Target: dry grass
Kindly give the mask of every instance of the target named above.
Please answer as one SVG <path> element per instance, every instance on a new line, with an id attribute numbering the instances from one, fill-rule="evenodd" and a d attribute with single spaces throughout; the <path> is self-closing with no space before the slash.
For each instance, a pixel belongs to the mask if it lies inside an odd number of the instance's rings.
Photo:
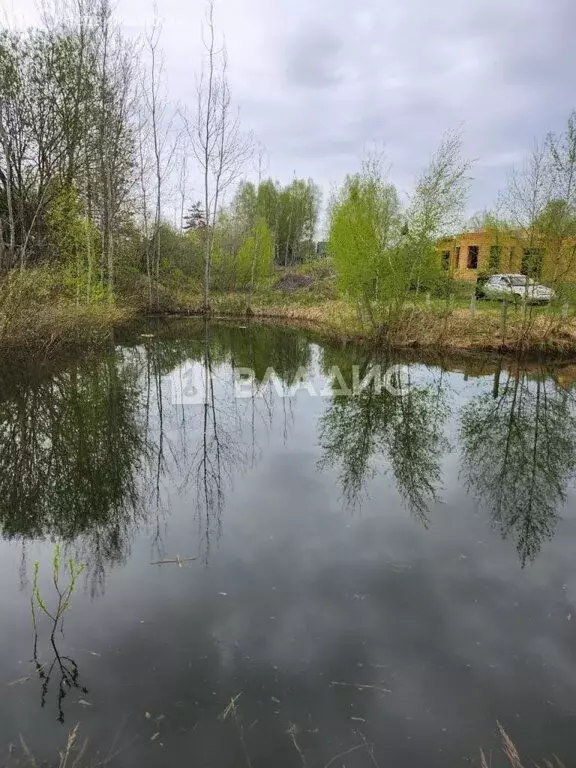
<path id="1" fill-rule="evenodd" d="M 101 344 L 109 337 L 113 326 L 129 319 L 132 315 L 132 310 L 104 305 L 76 306 L 73 302 L 62 301 L 51 305 L 22 307 L 16 311 L 8 313 L 0 309 L 0 347 L 2 351 L 12 354 L 20 353 L 25 354 L 34 353 L 49 354 L 65 347 L 88 343 Z"/>
<path id="2" fill-rule="evenodd" d="M 69 734 L 64 748 L 60 751 L 57 761 L 52 764 L 55 768 L 105 768 L 131 744 L 116 749 L 117 737 L 114 741 L 113 747 L 105 758 L 86 762 L 87 741 L 80 742 L 78 736 L 79 723 Z M 566 768 L 565 764 L 555 755 L 538 763 L 532 760 L 524 761 L 518 749 L 502 725 L 498 721 L 497 730 L 500 741 L 500 747 L 509 768 Z M 20 749 L 11 744 L 8 753 L 7 762 L 2 761 L 6 768 L 39 768 L 39 763 L 22 738 L 20 740 Z M 244 728 L 240 721 L 237 703 L 242 693 L 233 697 L 218 719 L 223 722 L 229 719 L 234 721 L 241 740 L 247 767 L 252 768 L 244 739 Z M 358 732 L 361 742 L 341 752 L 330 759 L 323 768 L 328 768 L 350 753 L 364 749 L 368 754 L 373 765 L 378 766 L 373 749 L 374 745 L 368 742 L 362 733 Z M 305 757 L 296 739 L 298 728 L 292 722 L 286 732 L 300 757 L 302 764 L 306 765 Z M 492 768 L 492 754 L 487 755 L 482 748 L 480 754 L 480 768 Z M 50 765 L 42 762 L 41 767 Z"/>
<path id="3" fill-rule="evenodd" d="M 121 728 L 114 739 L 111 748 L 105 756 L 88 756 L 88 741 L 79 737 L 80 724 L 78 722 L 68 734 L 66 742 L 54 760 L 49 762 L 44 761 L 38 762 L 37 758 L 21 736 L 19 746 L 11 744 L 9 748 L 7 758 L 0 754 L 0 765 L 4 768 L 106 768 L 111 765 L 122 764 L 115 761 L 122 754 L 139 738 L 136 737 L 123 745 L 118 745 L 121 734 Z"/>
<path id="4" fill-rule="evenodd" d="M 395 330 L 383 328 L 378 335 L 371 325 L 361 320 L 355 308 L 347 301 L 331 299 L 300 303 L 298 296 L 278 297 L 275 304 L 269 293 L 263 297 L 256 296 L 250 314 L 259 319 L 281 321 L 318 330 L 329 336 L 345 340 L 370 342 L 386 339 L 392 347 L 455 352 L 499 352 L 544 353 L 561 357 L 576 356 L 576 319 L 542 313 L 536 314 L 527 322 L 517 313 L 509 312 L 503 337 L 501 333 L 500 311 L 492 305 L 485 307 L 479 306 L 473 315 L 469 309 L 445 307 L 441 305 L 407 307 Z M 213 294 L 211 312 L 218 317 L 246 317 L 246 297 L 241 294 Z M 182 314 L 201 313 L 201 297 L 192 295 L 183 300 Z"/>
<path id="5" fill-rule="evenodd" d="M 474 315 L 468 308 L 440 300 L 406 306 L 400 321 L 392 328 L 382 326 L 377 333 L 373 326 L 358 315 L 355 305 L 331 296 L 333 276 L 315 275 L 315 284 L 289 293 L 267 288 L 256 292 L 249 310 L 246 292 L 213 292 L 211 296 L 211 315 L 217 317 L 255 317 L 262 320 L 303 326 L 319 331 L 327 337 L 373 344 L 386 342 L 393 347 L 457 353 L 521 352 L 526 354 L 543 352 L 551 356 L 576 357 L 576 317 L 563 318 L 546 309 L 534 311 L 528 323 L 519 311 L 509 309 L 504 337 L 501 333 L 500 305 L 480 302 Z M 189 283 L 170 289 L 160 285 L 152 287 L 152 308 L 150 308 L 150 289 L 145 278 L 139 277 L 122 287 L 116 307 L 101 300 L 88 305 L 76 302 L 75 297 L 64 290 L 59 274 L 43 269 L 33 269 L 4 280 L 0 285 L 0 348 L 1 352 L 49 355 L 62 348 L 82 344 L 100 344 L 108 338 L 112 327 L 139 315 L 148 314 L 180 315 L 203 314 L 201 291 Z M 331 290 L 317 290 L 323 280 Z"/>
<path id="6" fill-rule="evenodd" d="M 413 346 L 433 348 L 441 348 L 454 351 L 514 351 L 531 352 L 542 351 L 576 355 L 576 322 L 572 319 L 563 319 L 556 316 L 536 315 L 527 324 L 520 316 L 508 318 L 504 334 L 501 333 L 501 321 L 498 313 L 480 309 L 473 315 L 469 310 L 459 309 L 441 312 L 419 308 L 413 308 L 392 338 L 392 343 L 399 346 Z"/>
<path id="7" fill-rule="evenodd" d="M 135 313 L 131 308 L 111 305 L 104 297 L 87 304 L 75 296 L 75 291 L 66 286 L 60 273 L 46 268 L 38 268 L 12 273 L 0 282 L 0 351 L 13 356 L 45 356 L 65 347 L 88 343 L 100 344 L 108 338 L 114 325 L 125 321 Z"/>
<path id="8" fill-rule="evenodd" d="M 545 758 L 541 764 L 530 761 L 527 763 L 523 762 L 519 752 L 517 748 L 501 724 L 497 724 L 501 745 L 502 751 L 510 768 L 528 768 L 529 765 L 533 768 L 566 768 L 557 756 L 553 756 L 551 760 Z M 491 758 L 487 758 L 483 750 L 480 750 L 480 768 L 491 768 L 492 764 Z"/>
<path id="9" fill-rule="evenodd" d="M 84 762 L 87 743 L 78 741 L 78 732 L 79 724 L 77 724 L 69 734 L 65 745 L 59 754 L 58 759 L 54 766 L 58 768 L 78 768 L 87 764 Z M 39 764 L 31 750 L 28 747 L 22 737 L 20 740 L 20 751 L 13 746 L 9 749 L 9 754 L 7 768 L 38 768 Z M 47 765 L 44 761 L 41 766 Z M 19 751 L 21 755 L 16 754 Z"/>

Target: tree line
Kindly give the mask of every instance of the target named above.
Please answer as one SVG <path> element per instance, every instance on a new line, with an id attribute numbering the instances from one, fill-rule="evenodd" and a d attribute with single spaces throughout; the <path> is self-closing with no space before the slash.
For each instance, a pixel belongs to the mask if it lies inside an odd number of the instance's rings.
<path id="1" fill-rule="evenodd" d="M 321 200 L 320 188 L 310 179 L 295 178 L 284 186 L 266 175 L 266 153 L 242 127 L 229 90 L 227 54 L 214 25 L 214 0 L 207 0 L 202 36 L 203 49 L 193 109 L 176 108 L 168 99 L 161 45 L 161 25 L 157 18 L 140 40 L 127 40 L 113 14 L 111 0 L 63 0 L 53 11 L 45 4 L 40 27 L 0 33 L 0 270 L 4 275 L 40 266 L 57 272 L 63 291 L 77 302 L 113 301 L 125 291 L 141 291 L 149 307 L 158 306 L 160 289 L 193 283 L 202 288 L 204 309 L 209 310 L 211 290 L 243 290 L 247 296 L 270 281 L 274 266 L 291 266 L 314 255 Z M 358 172 L 348 176 L 328 203 L 328 252 L 337 274 L 339 288 L 379 332 L 386 333 L 405 320 L 413 291 L 449 292 L 437 249 L 438 238 L 462 227 L 472 164 L 463 157 L 461 135 L 449 132 L 416 182 L 413 194 L 405 201 L 389 180 L 382 156 L 369 155 Z M 537 251 L 543 239 L 553 247 L 560 279 L 576 263 L 576 248 L 568 246 L 576 231 L 576 116 L 572 114 L 562 135 L 550 135 L 512 175 L 494 210 L 483 214 L 480 225 L 501 232 L 524 233 Z M 493 270 L 502 266 L 495 249 Z M 246 180 L 250 170 L 258 181 Z"/>
<path id="2" fill-rule="evenodd" d="M 203 25 L 203 56 L 194 112 L 173 108 L 167 97 L 158 19 L 139 41 L 127 40 L 114 17 L 110 0 L 67 0 L 53 13 L 44 6 L 41 26 L 23 31 L 3 30 L 0 34 L 0 268 L 3 273 L 44 265 L 60 268 L 63 281 L 81 302 L 115 297 L 127 283 L 144 279 L 150 305 L 157 299 L 157 284 L 193 277 L 203 284 L 205 306 L 212 286 L 252 289 L 268 277 L 273 264 L 290 265 L 312 254 L 320 202 L 319 188 L 308 180 L 296 179 L 284 186 L 271 179 L 262 179 L 264 150 L 259 151 L 258 183 L 241 180 L 255 154 L 252 137 L 242 130 L 228 87 L 226 50 L 218 43 L 214 20 L 214 3 L 209 0 Z M 202 193 L 192 203 L 191 176 Z M 167 213 L 171 203 L 176 207 L 173 221 Z"/>
<path id="3" fill-rule="evenodd" d="M 132 44 L 123 38 L 113 20 L 109 0 L 80 0 L 74 5 L 67 5 L 60 19 L 44 10 L 43 27 L 22 32 L 3 30 L 0 34 L 0 259 L 3 269 L 22 268 L 50 259 L 60 262 L 73 276 L 88 301 L 103 286 L 113 291 L 117 253 L 130 219 L 133 165 L 134 125 L 130 118 L 134 105 L 135 68 Z"/>

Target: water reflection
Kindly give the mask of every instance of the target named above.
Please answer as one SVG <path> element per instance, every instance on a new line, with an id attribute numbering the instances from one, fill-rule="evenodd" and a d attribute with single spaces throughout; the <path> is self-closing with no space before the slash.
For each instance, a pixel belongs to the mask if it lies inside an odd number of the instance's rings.
<path id="1" fill-rule="evenodd" d="M 66 653 L 60 650 L 59 644 L 64 636 L 63 623 L 63 616 L 57 614 L 49 617 L 48 656 L 43 655 L 40 649 L 40 640 L 37 614 L 34 608 L 34 596 L 32 606 L 32 617 L 34 633 L 33 660 L 36 674 L 40 682 L 40 705 L 43 709 L 47 704 L 51 681 L 55 683 L 57 719 L 61 724 L 65 722 L 64 702 L 68 694 L 75 691 L 82 695 L 88 695 L 89 689 L 81 683 L 80 670 L 77 661 Z M 57 590 L 59 585 L 55 584 Z"/>
<path id="2" fill-rule="evenodd" d="M 12 376 L 0 380 L 0 523 L 5 537 L 31 539 L 49 536 L 72 542 L 81 537 L 90 556 L 92 578 L 97 581 L 109 563 L 122 561 L 127 552 L 130 531 L 141 514 L 139 472 L 147 454 L 146 437 L 140 418 L 139 406 L 140 394 L 137 371 L 130 361 L 108 356 L 103 360 L 68 365 L 65 370 L 49 376 L 38 375 L 36 371 L 24 371 L 15 382 Z"/>
<path id="3" fill-rule="evenodd" d="M 512 536 L 516 543 L 518 555 L 523 566 L 538 555 L 544 541 L 553 537 L 558 520 L 558 508 L 564 503 L 568 483 L 573 477 L 576 465 L 576 417 L 572 393 L 557 385 L 543 368 L 537 367 L 528 372 L 518 362 L 504 372 L 499 366 L 494 374 L 492 391 L 473 397 L 461 410 L 462 473 L 468 487 L 477 497 L 481 505 L 490 511 L 493 521 L 504 537 Z"/>
<path id="4" fill-rule="evenodd" d="M 295 371 L 310 364 L 310 344 L 301 334 L 274 329 L 266 331 L 252 327 L 211 326 L 204 322 L 177 321 L 172 323 L 158 323 L 145 327 L 146 333 L 136 332 L 121 339 L 122 346 L 136 351 L 144 377 L 146 423 L 156 455 L 154 477 L 149 480 L 155 488 L 154 504 L 158 515 L 171 489 L 175 487 L 190 500 L 191 510 L 198 522 L 201 535 L 201 558 L 207 564 L 212 541 L 219 537 L 226 496 L 235 475 L 255 465 L 261 453 L 257 438 L 264 428 L 270 434 L 275 410 L 281 407 L 283 435 L 287 439 L 291 410 L 289 402 L 275 402 L 271 390 L 245 401 L 237 401 L 234 390 L 235 372 L 241 368 L 253 369 L 257 383 L 263 381 L 267 368 L 273 367 L 282 381 L 291 382 Z M 186 378 L 191 367 L 201 385 L 192 408 L 183 396 L 190 390 Z M 156 531 L 155 549 L 158 560 L 166 557 L 159 524 Z"/>
<path id="5" fill-rule="evenodd" d="M 442 480 L 440 466 L 441 459 L 450 447 L 444 432 L 444 423 L 448 413 L 445 378 L 441 370 L 427 384 L 417 384 L 412 378 L 408 366 L 406 387 L 402 394 L 393 394 L 387 390 L 377 391 L 374 380 L 357 396 L 335 395 L 320 424 L 320 442 L 324 453 L 319 468 L 338 467 L 343 496 L 348 505 L 357 506 L 370 479 L 379 472 L 391 472 L 401 499 L 409 511 L 427 525 L 430 505 L 437 500 Z M 350 371 L 352 363 L 351 356 L 327 354 L 324 359 L 327 368 L 337 364 L 341 371 Z M 385 371 L 391 361 L 369 361 L 364 362 L 360 369 L 360 377 L 364 378 L 376 362 Z"/>
<path id="6" fill-rule="evenodd" d="M 400 396 L 368 386 L 359 396 L 281 398 L 272 385 L 244 399 L 234 398 L 234 377 L 240 368 L 251 368 L 260 384 L 271 366 L 287 388 L 302 367 L 323 378 L 337 365 L 349 383 L 353 364 L 363 378 L 375 363 L 384 370 L 397 359 L 380 359 L 360 349 L 327 344 L 299 331 L 158 321 L 123 331 L 110 354 L 48 372 L 21 371 L 0 380 L 0 520 L 4 536 L 46 556 L 32 541 L 48 537 L 62 540 L 89 569 L 88 595 L 77 594 L 63 633 L 43 622 L 32 654 L 32 624 L 17 611 L 29 598 L 29 589 L 1 603 L 8 619 L 1 643 L 7 681 L 18 681 L 21 643 L 33 660 L 28 685 L 13 687 L 2 718 L 10 717 L 20 695 L 32 722 L 39 701 L 69 723 L 80 716 L 96 730 L 136 710 L 138 732 L 146 711 L 162 718 L 174 752 L 199 721 L 195 742 L 217 752 L 226 740 L 212 728 L 220 711 L 242 689 L 240 724 L 250 728 L 249 755 L 257 754 L 262 733 L 272 734 L 262 765 L 295 737 L 310 764 L 323 764 L 355 742 L 345 728 L 363 722 L 375 743 L 383 723 L 400 758 L 406 755 L 403 728 L 429 754 L 426 726 L 443 735 L 445 725 L 484 716 L 489 729 L 505 699 L 506 713 L 517 711 L 515 698 L 530 668 L 530 686 L 543 691 L 553 665 L 540 664 L 539 639 L 549 633 L 550 592 L 535 592 L 528 578 L 555 581 L 540 569 L 518 569 L 514 541 L 522 566 L 534 558 L 556 529 L 576 461 L 576 417 L 567 375 L 510 362 L 407 362 L 411 385 Z M 202 399 L 190 407 L 176 397 L 189 367 L 202 374 Z M 314 747 L 289 724 L 306 725 L 311 739 L 335 732 L 346 743 L 324 745 L 324 759 L 309 760 Z M 573 648 L 563 602 L 554 629 Z M 539 629 L 519 662 L 514 655 L 540 615 Z M 510 542 L 484 535 L 492 521 Z M 343 497 L 347 506 L 364 508 L 353 520 L 338 502 Z M 575 668 L 568 650 L 558 680 Z M 156 724 L 144 744 L 160 748 Z M 107 576 L 108 592 L 96 605 L 88 598 L 101 594 Z M 377 481 L 384 475 L 394 483 L 394 493 Z M 486 512 L 476 516 L 467 491 Z M 523 601 L 526 609 L 512 614 L 510 606 Z M 571 587 L 562 561 L 561 583 Z M 12 721 L 5 732 L 19 732 Z"/>
<path id="7" fill-rule="evenodd" d="M 234 397 L 235 371 L 250 367 L 260 383 L 271 366 L 287 388 L 299 370 L 319 365 L 325 376 L 336 365 L 348 379 L 353 364 L 359 364 L 362 378 L 376 361 L 384 370 L 394 360 L 380 360 L 354 348 L 327 345 L 315 348 L 307 334 L 274 328 L 211 326 L 203 322 L 179 322 L 137 326 L 119 336 L 114 355 L 70 365 L 50 374 L 29 370 L 0 379 L 0 522 L 5 537 L 27 540 L 51 536 L 74 544 L 88 564 L 93 593 L 102 588 L 107 568 L 126 559 L 133 533 L 145 522 L 155 524 L 156 560 L 175 556 L 163 546 L 163 522 L 169 518 L 172 492 L 184 496 L 202 531 L 202 558 L 206 563 L 212 541 L 220 535 L 227 495 L 235 475 L 255 468 L 271 435 L 278 430 L 286 443 L 294 417 L 292 400 L 276 396 L 271 386 L 257 397 L 239 400 Z M 528 371 L 519 364 L 469 363 L 477 374 L 493 373 L 493 384 L 456 406 L 451 390 L 449 366 L 410 364 L 410 386 L 401 396 L 375 391 L 373 384 L 353 398 L 336 393 L 319 407 L 318 440 L 321 452 L 318 470 L 337 469 L 342 496 L 348 506 L 360 505 L 376 475 L 389 473 L 407 511 L 428 525 L 431 505 L 441 498 L 444 481 L 442 463 L 458 439 L 462 479 L 505 536 L 514 536 L 522 565 L 536 556 L 544 540 L 552 536 L 576 461 L 576 420 L 572 395 L 536 366 Z M 172 388 L 186 365 L 201 368 L 205 390 L 200 404 L 191 408 L 174 400 Z M 460 423 L 456 431 L 448 425 L 448 415 Z"/>

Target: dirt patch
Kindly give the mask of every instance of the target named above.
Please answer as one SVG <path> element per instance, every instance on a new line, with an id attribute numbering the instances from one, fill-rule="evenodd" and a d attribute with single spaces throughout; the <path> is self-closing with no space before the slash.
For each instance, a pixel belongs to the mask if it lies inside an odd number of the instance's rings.
<path id="1" fill-rule="evenodd" d="M 314 278 L 308 275 L 289 274 L 282 277 L 275 285 L 275 289 L 288 293 L 294 292 L 300 289 L 310 287 L 314 282 Z"/>

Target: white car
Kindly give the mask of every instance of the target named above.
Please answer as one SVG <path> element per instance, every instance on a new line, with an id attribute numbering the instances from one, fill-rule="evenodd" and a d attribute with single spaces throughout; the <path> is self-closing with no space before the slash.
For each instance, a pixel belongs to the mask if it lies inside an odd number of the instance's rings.
<path id="1" fill-rule="evenodd" d="M 499 300 L 524 301 L 531 304 L 544 303 L 548 303 L 556 298 L 556 294 L 553 290 L 530 279 L 526 275 L 518 274 L 497 274 L 491 276 L 483 286 L 482 291 L 486 299 Z"/>

